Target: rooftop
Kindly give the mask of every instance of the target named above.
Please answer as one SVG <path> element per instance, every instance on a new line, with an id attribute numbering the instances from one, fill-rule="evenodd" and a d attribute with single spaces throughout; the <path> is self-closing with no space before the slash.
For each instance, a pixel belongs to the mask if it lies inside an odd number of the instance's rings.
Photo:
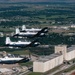
<path id="1" fill-rule="evenodd" d="M 45 62 L 52 59 L 57 57 L 61 55 L 61 53 L 56 53 L 54 54 L 49 55 L 47 56 L 42 56 L 38 58 L 40 59 L 36 60 L 40 62 Z"/>
<path id="2" fill-rule="evenodd" d="M 67 49 L 67 53 L 68 52 L 75 50 L 75 45 L 73 45 Z"/>
<path id="3" fill-rule="evenodd" d="M 45 62 L 55 58 L 62 55 L 62 53 L 56 53 L 46 56 L 40 56 L 38 60 L 36 61 L 41 62 Z M 67 47 L 67 52 L 69 52 L 75 50 L 75 45 L 72 46 L 68 48 Z M 63 45 L 58 45 L 61 47 Z M 65 45 L 64 44 L 64 46 L 65 46 Z"/>

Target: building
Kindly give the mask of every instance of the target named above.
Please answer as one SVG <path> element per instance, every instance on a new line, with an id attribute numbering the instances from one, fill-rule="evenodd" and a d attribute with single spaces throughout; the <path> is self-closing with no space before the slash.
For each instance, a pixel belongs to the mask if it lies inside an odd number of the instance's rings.
<path id="1" fill-rule="evenodd" d="M 67 48 L 67 45 L 57 45 L 59 46 L 55 46 L 55 53 L 48 56 L 43 56 L 38 59 L 38 60 L 33 62 L 33 72 L 43 72 L 41 73 L 47 72 L 47 71 L 52 69 L 62 64 L 63 64 L 64 61 L 69 61 L 75 58 L 75 46 L 74 46 Z"/>

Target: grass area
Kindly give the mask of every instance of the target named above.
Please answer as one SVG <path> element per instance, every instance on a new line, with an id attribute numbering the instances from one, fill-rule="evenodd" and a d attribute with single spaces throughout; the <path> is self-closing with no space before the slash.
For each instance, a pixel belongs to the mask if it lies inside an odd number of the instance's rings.
<path id="1" fill-rule="evenodd" d="M 40 4 L 31 3 L 33 4 L 20 3 L 22 4 L 20 5 L 16 3 L 16 7 L 15 4 L 11 4 L 7 3 L 9 4 L 0 4 L 0 14 L 1 12 L 0 17 L 1 21 L 0 25 L 4 25 L 6 28 L 6 25 L 11 26 L 9 25 L 14 26 L 16 26 L 24 24 L 29 25 L 34 25 L 38 24 L 36 25 L 41 25 L 46 22 L 46 25 L 52 25 L 46 21 L 53 22 L 53 21 L 58 22 L 60 22 L 58 21 L 62 22 L 63 26 L 65 24 L 69 24 L 70 22 L 70 21 L 75 23 L 75 16 L 74 18 L 75 14 L 75 10 L 74 12 L 75 6 L 75 4 L 73 3 L 67 4 L 69 3 L 63 4 L 65 3 L 60 4 L 62 3 L 54 3 L 44 4 L 46 3 L 42 4 L 38 3 Z M 38 22 L 33 22 L 36 20 Z M 9 31 L 8 29 L 4 31 Z M 42 23 L 40 22 L 41 20 L 42 22 Z M 1 30 L 2 32 L 2 29 Z"/>
<path id="2" fill-rule="evenodd" d="M 21 50 L 15 49 L 11 49 L 5 48 L 7 49 L 0 49 L 0 51 L 6 51 L 8 53 L 14 54 L 25 55 L 29 55 L 30 54 L 29 50 L 24 49 L 26 50 L 20 49 Z"/>
<path id="3" fill-rule="evenodd" d="M 33 65 L 33 62 L 31 61 L 28 62 L 19 64 L 22 66 L 29 66 Z"/>
<path id="4" fill-rule="evenodd" d="M 68 69 L 67 69 L 63 72 L 68 72 L 74 70 L 75 68 L 74 64 L 73 66 L 72 66 Z"/>
<path id="5" fill-rule="evenodd" d="M 42 73 L 34 72 L 31 73 L 27 75 L 42 75 Z"/>
<path id="6" fill-rule="evenodd" d="M 29 51 L 27 50 L 16 50 L 10 53 L 16 54 L 25 55 L 25 54 L 29 54 Z"/>
<path id="7" fill-rule="evenodd" d="M 0 32 L 12 32 L 14 30 L 11 28 L 12 29 L 8 28 L 1 28 L 0 26 Z"/>
<path id="8" fill-rule="evenodd" d="M 73 65 L 67 69 L 61 71 L 53 75 L 61 75 L 59 74 L 69 72 L 75 69 L 75 64 Z"/>
<path id="9" fill-rule="evenodd" d="M 1 49 L 0 47 L 0 51 L 6 51 L 7 53 L 16 54 L 25 55 L 29 55 L 30 53 L 29 48 L 18 49 L 12 48 L 13 49 L 9 48 L 5 48 Z M 3 40 L 5 40 L 5 37 L 4 39 L 0 38 L 1 39 L 0 42 L 2 42 L 4 44 Z"/>

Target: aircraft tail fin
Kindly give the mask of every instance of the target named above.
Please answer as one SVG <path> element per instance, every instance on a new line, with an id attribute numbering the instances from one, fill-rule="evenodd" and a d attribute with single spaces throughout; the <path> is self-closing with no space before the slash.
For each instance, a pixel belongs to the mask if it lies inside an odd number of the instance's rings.
<path id="1" fill-rule="evenodd" d="M 26 26 L 24 24 L 22 27 L 22 30 L 25 30 L 26 28 Z"/>
<path id="2" fill-rule="evenodd" d="M 9 37 L 6 37 L 5 45 L 6 44 L 10 44 L 11 41 Z"/>
<path id="3" fill-rule="evenodd" d="M 16 34 L 20 33 L 20 32 L 19 28 L 16 28 Z"/>

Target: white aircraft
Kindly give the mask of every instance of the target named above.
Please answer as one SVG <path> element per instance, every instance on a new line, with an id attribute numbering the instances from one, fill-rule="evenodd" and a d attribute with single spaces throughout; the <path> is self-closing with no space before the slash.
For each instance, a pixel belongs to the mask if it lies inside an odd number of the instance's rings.
<path id="1" fill-rule="evenodd" d="M 10 48 L 21 48 L 30 47 L 34 47 L 39 45 L 40 43 L 36 41 L 36 40 L 31 42 L 29 41 L 25 41 L 21 42 L 23 41 L 11 42 L 11 41 L 9 37 L 6 37 L 5 45 L 9 47 Z"/>
<path id="2" fill-rule="evenodd" d="M 0 64 L 12 64 L 24 62 L 28 62 L 30 59 L 27 57 L 23 57 L 15 55 L 9 54 L 8 55 L 0 57 Z"/>
<path id="3" fill-rule="evenodd" d="M 36 32 L 20 32 L 19 28 L 16 28 L 16 33 L 12 36 L 15 37 L 29 37 L 27 38 L 39 37 L 45 36 L 45 33 L 41 32 L 42 31 Z"/>
<path id="4" fill-rule="evenodd" d="M 22 26 L 22 31 L 20 32 L 37 32 L 42 31 L 40 32 L 47 33 L 48 31 L 48 27 L 44 27 L 43 29 L 35 28 L 27 29 L 25 25 Z"/>

